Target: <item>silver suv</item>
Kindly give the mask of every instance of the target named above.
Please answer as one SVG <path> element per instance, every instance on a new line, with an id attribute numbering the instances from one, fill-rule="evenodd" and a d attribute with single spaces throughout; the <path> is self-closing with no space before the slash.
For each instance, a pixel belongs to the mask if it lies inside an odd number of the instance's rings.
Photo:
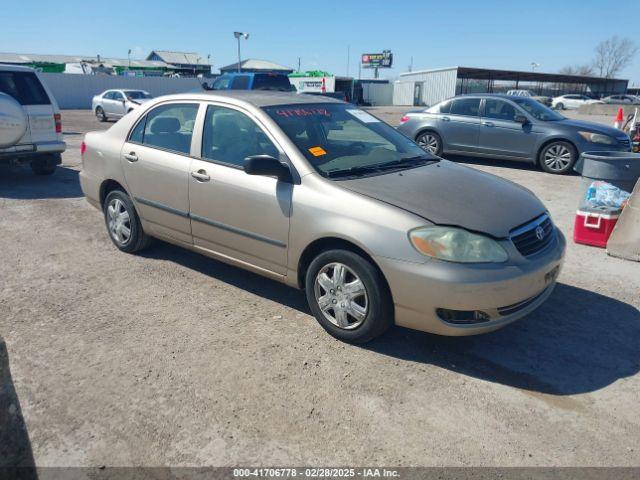
<path id="1" fill-rule="evenodd" d="M 34 173 L 40 175 L 49 175 L 54 173 L 56 166 L 61 163 L 61 153 L 67 148 L 62 135 L 60 111 L 54 97 L 35 70 L 25 67 L 5 65 L 0 65 L 0 163 L 29 163 Z"/>

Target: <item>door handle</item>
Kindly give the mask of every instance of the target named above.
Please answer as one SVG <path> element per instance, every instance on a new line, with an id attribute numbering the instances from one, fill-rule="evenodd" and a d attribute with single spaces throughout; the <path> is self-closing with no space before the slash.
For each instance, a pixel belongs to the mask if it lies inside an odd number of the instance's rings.
<path id="1" fill-rule="evenodd" d="M 138 158 L 135 152 L 131 152 L 128 154 L 124 154 L 125 159 L 126 159 L 130 162 L 134 162 L 138 161 Z"/>
<path id="2" fill-rule="evenodd" d="M 492 122 L 483 122 L 483 125 L 487 127 L 494 127 L 494 123 Z"/>
<path id="3" fill-rule="evenodd" d="M 445 116 L 446 117 L 442 117 L 441 120 L 446 121 L 448 121 L 446 122 L 450 121 L 450 118 Z"/>
<path id="4" fill-rule="evenodd" d="M 205 170 L 201 169 L 200 170 L 193 172 L 191 172 L 191 176 L 197 180 L 198 181 L 202 182 L 206 182 L 210 180 L 210 176 L 207 174 Z"/>

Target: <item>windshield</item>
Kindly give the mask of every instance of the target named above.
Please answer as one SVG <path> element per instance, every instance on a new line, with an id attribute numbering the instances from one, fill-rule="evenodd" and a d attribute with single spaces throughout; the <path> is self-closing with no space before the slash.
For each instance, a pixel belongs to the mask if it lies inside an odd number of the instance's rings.
<path id="1" fill-rule="evenodd" d="M 153 97 L 148 93 L 144 91 L 125 91 L 127 98 L 132 99 L 149 99 Z"/>
<path id="2" fill-rule="evenodd" d="M 557 121 L 562 120 L 566 118 L 535 100 L 524 97 L 515 97 L 509 99 L 517 104 L 535 118 L 542 121 Z"/>
<path id="3" fill-rule="evenodd" d="M 282 105 L 263 108 L 298 148 L 317 171 L 324 176 L 333 177 L 372 174 L 395 169 L 410 168 L 430 162 L 438 161 L 437 157 L 430 155 L 412 141 L 384 122 L 352 105 L 340 104 L 304 104 L 300 105 Z"/>

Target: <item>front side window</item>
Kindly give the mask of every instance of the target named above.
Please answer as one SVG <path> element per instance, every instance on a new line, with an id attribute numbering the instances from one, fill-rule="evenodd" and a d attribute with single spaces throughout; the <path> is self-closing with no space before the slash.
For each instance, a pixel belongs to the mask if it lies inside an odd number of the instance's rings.
<path id="1" fill-rule="evenodd" d="M 209 106 L 206 113 L 203 130 L 202 151 L 202 158 L 235 166 L 243 166 L 245 158 L 255 155 L 268 155 L 279 158 L 279 151 L 263 131 L 253 120 L 243 113 L 232 109 L 216 106 Z"/>
<path id="2" fill-rule="evenodd" d="M 263 107 L 264 111 L 273 119 L 315 169 L 325 177 L 345 177 L 358 174 L 374 174 L 390 168 L 397 169 L 414 167 L 429 161 L 436 161 L 435 157 L 431 156 L 412 141 L 372 115 L 351 105 L 318 103 L 318 104 L 286 105 Z"/>
<path id="3" fill-rule="evenodd" d="M 128 99 L 149 99 L 153 97 L 147 92 L 145 91 L 126 91 L 125 93 Z"/>
<path id="4" fill-rule="evenodd" d="M 145 118 L 140 121 L 131 133 L 130 141 L 144 144 L 146 146 L 164 149 L 184 154 L 189 154 L 195 120 L 198 109 L 198 104 L 170 104 L 157 107 L 148 113 Z"/>
<path id="5" fill-rule="evenodd" d="M 536 100 L 525 98 L 514 98 L 511 100 L 535 118 L 542 121 L 557 121 L 562 120 L 566 118 L 559 114 L 555 111 L 543 105 Z"/>
<path id="6" fill-rule="evenodd" d="M 117 101 L 120 101 L 124 100 L 124 99 L 123 95 L 119 92 L 118 91 L 114 91 L 113 93 L 112 91 L 112 98 Z"/>
<path id="7" fill-rule="evenodd" d="M 461 98 L 453 101 L 450 112 L 451 115 L 474 116 L 478 116 L 480 103 L 480 99 L 468 98 Z"/>
<path id="8" fill-rule="evenodd" d="M 231 78 L 230 77 L 225 75 L 219 78 L 214 82 L 212 86 L 212 90 L 221 90 L 228 89 Z"/>
<path id="9" fill-rule="evenodd" d="M 515 108 L 510 104 L 504 101 L 495 99 L 485 99 L 485 106 L 484 117 L 494 119 L 508 121 L 513 121 L 516 114 Z"/>
<path id="10" fill-rule="evenodd" d="M 242 75 L 234 77 L 231 89 L 236 90 L 247 90 L 249 87 L 249 76 L 245 75 Z"/>

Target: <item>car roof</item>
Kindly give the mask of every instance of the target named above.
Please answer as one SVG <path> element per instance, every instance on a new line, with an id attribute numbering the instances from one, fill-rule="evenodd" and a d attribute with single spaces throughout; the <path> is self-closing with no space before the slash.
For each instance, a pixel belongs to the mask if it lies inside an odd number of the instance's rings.
<path id="1" fill-rule="evenodd" d="M 36 71 L 32 68 L 23 66 L 6 64 L 0 64 L 0 70 L 9 71 L 33 72 L 35 72 Z"/>
<path id="2" fill-rule="evenodd" d="M 161 98 L 166 100 L 173 99 L 194 99 L 205 101 L 209 100 L 236 101 L 233 103 L 247 103 L 257 107 L 263 107 L 294 104 L 297 105 L 327 103 L 346 103 L 337 99 L 330 97 L 323 97 L 320 101 L 319 96 L 285 92 L 253 90 L 216 90 L 214 91 L 195 92 L 187 94 L 181 94 L 169 95 Z"/>

